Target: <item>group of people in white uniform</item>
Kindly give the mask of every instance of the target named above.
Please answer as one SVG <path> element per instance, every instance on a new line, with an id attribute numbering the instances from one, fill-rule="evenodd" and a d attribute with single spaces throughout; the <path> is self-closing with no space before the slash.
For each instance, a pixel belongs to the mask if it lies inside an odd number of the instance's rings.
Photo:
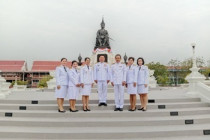
<path id="1" fill-rule="evenodd" d="M 130 96 L 130 106 L 129 111 L 136 111 L 136 95 L 138 94 L 140 98 L 140 107 L 138 110 L 146 111 L 147 109 L 148 95 L 147 97 L 148 91 L 148 84 L 149 74 L 148 67 L 144 65 L 144 59 L 140 57 L 137 60 L 137 65 L 134 65 L 134 57 L 129 57 L 127 65 L 121 62 L 121 55 L 117 54 L 115 57 L 115 63 L 110 66 L 105 62 L 105 58 L 102 54 L 99 58 L 99 62 L 92 67 L 90 65 L 90 58 L 85 58 L 85 65 L 80 68 L 80 72 L 78 69 L 78 62 L 73 60 L 71 68 L 67 68 L 67 59 L 62 57 L 61 62 L 61 66 L 56 67 L 56 87 L 55 96 L 57 99 L 58 108 L 58 112 L 62 113 L 66 112 L 63 107 L 64 100 L 66 97 L 69 101 L 70 109 L 69 107 L 70 112 L 78 112 L 75 106 L 79 93 L 82 95 L 83 111 L 91 111 L 89 107 L 89 97 L 91 93 L 91 90 L 95 82 L 97 84 L 97 88 L 99 100 L 98 106 L 107 106 L 107 86 L 111 81 L 111 85 L 114 87 L 115 101 L 115 107 L 114 111 L 123 111 L 124 103 L 124 90 L 126 86 L 127 92 Z"/>

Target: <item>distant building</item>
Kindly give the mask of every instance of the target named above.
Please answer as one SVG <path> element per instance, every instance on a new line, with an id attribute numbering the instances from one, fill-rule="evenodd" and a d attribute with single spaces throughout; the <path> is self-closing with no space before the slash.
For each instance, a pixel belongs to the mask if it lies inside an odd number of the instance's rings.
<path id="1" fill-rule="evenodd" d="M 11 82 L 17 80 L 15 79 L 22 81 L 28 81 L 28 87 L 37 87 L 38 84 L 40 80 L 46 76 L 48 76 L 50 71 L 52 71 L 56 69 L 56 67 L 60 65 L 60 61 L 34 61 L 31 70 L 28 70 L 27 64 L 26 61 L 22 60 L 0 60 L 0 75 L 5 78 L 7 82 Z M 71 62 L 68 62 L 67 65 L 69 67 L 71 66 Z"/>
<path id="2" fill-rule="evenodd" d="M 28 71 L 28 74 L 30 74 L 31 80 L 31 87 L 37 87 L 38 84 L 40 80 L 46 76 L 48 76 L 50 71 L 52 71 L 56 69 L 56 67 L 60 65 L 60 61 L 34 61 L 32 67 L 31 71 Z M 71 66 L 71 62 L 68 62 L 67 65 L 69 67 Z"/>
<path id="3" fill-rule="evenodd" d="M 10 82 L 14 81 L 17 77 L 17 80 L 24 80 L 25 74 L 28 70 L 26 61 L 22 60 L 17 60 L 19 61 L 15 60 L 14 61 L 12 60 L 0 60 L 0 69 L 1 73 L 0 73 L 2 77 L 3 77 L 7 80 L 6 81 Z"/>
<path id="4" fill-rule="evenodd" d="M 169 73 L 169 77 L 168 75 L 169 80 L 171 83 L 176 85 L 184 82 L 185 81 L 185 77 L 188 72 L 189 74 L 189 70 L 183 67 L 179 66 L 167 66 L 167 69 Z M 205 71 L 205 70 L 209 68 L 207 67 L 200 67 L 199 73 L 200 71 L 201 73 Z"/>

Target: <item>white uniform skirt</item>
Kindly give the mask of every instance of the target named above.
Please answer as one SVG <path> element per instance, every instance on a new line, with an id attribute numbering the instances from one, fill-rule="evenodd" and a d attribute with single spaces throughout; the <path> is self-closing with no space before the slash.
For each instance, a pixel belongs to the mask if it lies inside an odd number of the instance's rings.
<path id="1" fill-rule="evenodd" d="M 72 99 L 76 100 L 78 98 L 79 92 L 79 87 L 73 86 L 69 86 L 68 88 L 68 92 L 67 97 L 69 100 Z"/>
<path id="2" fill-rule="evenodd" d="M 89 84 L 85 84 L 87 85 L 84 85 L 83 89 L 82 86 L 80 92 L 82 94 L 80 95 L 90 96 L 91 92 L 91 86 L 93 85 Z"/>
<path id="3" fill-rule="evenodd" d="M 58 98 L 65 98 L 67 95 L 68 86 L 66 85 L 61 85 L 61 88 L 59 89 L 58 90 L 56 86 L 55 94 L 55 97 Z"/>
<path id="4" fill-rule="evenodd" d="M 130 94 L 137 94 L 137 84 L 135 88 L 133 85 L 133 83 L 128 83 L 127 86 L 127 93 Z"/>
<path id="5" fill-rule="evenodd" d="M 137 89 L 137 93 L 140 94 L 145 94 L 146 93 L 147 95 L 148 91 L 148 84 L 146 88 L 144 84 L 141 85 L 138 85 Z"/>

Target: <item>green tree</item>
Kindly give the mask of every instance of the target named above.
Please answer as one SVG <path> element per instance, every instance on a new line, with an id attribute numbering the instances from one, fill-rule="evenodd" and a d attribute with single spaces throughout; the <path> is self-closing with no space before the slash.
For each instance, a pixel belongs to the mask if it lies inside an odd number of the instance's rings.
<path id="1" fill-rule="evenodd" d="M 48 81 L 53 78 L 53 77 L 49 75 L 47 76 L 46 76 L 39 81 L 38 86 L 40 88 L 48 87 L 47 86 L 47 81 Z"/>
<path id="2" fill-rule="evenodd" d="M 210 68 L 205 69 L 203 72 L 200 72 L 205 76 L 207 80 L 209 80 L 210 70 Z"/>
<path id="3" fill-rule="evenodd" d="M 23 81 L 17 80 L 17 85 L 27 85 L 29 83 L 27 81 Z M 11 84 L 12 87 L 15 83 L 15 82 L 14 80 Z"/>
<path id="4" fill-rule="evenodd" d="M 147 63 L 148 68 L 154 70 L 154 76 L 156 79 L 158 84 L 163 85 L 163 86 L 167 85 L 169 81 L 168 76 L 168 74 L 167 67 L 163 65 L 158 62 L 157 63 L 151 62 L 148 64 Z"/>

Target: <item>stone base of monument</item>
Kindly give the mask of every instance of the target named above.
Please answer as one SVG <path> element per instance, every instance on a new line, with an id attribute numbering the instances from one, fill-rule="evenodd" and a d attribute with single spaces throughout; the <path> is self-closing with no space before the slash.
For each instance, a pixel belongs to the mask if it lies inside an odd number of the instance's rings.
<path id="1" fill-rule="evenodd" d="M 114 58 L 114 54 L 112 53 L 110 49 L 104 48 L 106 49 L 98 49 L 94 50 L 92 55 L 91 58 L 91 66 L 95 66 L 93 65 L 96 64 L 98 61 L 99 63 L 99 58 L 102 54 L 105 58 L 105 62 L 106 62 L 110 65 L 114 63 L 115 62 Z"/>

